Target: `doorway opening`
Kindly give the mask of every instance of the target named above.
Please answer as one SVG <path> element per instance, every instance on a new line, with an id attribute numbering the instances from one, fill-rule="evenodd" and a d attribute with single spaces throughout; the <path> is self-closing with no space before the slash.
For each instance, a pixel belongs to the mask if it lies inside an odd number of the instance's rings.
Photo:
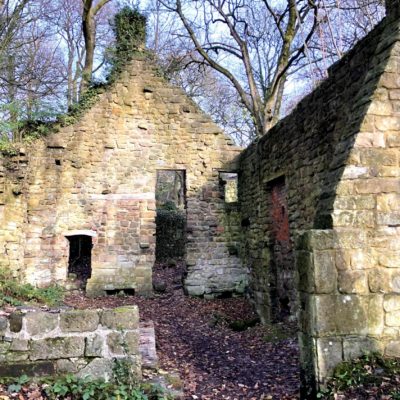
<path id="1" fill-rule="evenodd" d="M 74 235 L 72 236 L 67 236 L 69 243 L 68 277 L 75 280 L 79 284 L 80 288 L 85 288 L 87 281 L 91 276 L 92 271 L 91 264 L 91 256 L 93 244 L 92 243 L 92 237 L 87 235 Z"/>
<path id="2" fill-rule="evenodd" d="M 267 188 L 268 224 L 268 228 L 271 258 L 270 267 L 270 292 L 271 316 L 273 320 L 280 321 L 285 319 L 290 316 L 294 285 L 294 260 L 291 240 L 289 228 L 289 219 L 287 199 L 287 188 L 284 175 L 269 182 Z"/>
<path id="3" fill-rule="evenodd" d="M 156 206 L 157 210 L 156 221 L 156 261 L 153 273 L 153 286 L 155 291 L 164 291 L 171 287 L 177 288 L 180 287 L 185 268 L 184 263 L 184 259 L 186 247 L 186 170 L 158 170 L 155 190 L 156 196 Z"/>

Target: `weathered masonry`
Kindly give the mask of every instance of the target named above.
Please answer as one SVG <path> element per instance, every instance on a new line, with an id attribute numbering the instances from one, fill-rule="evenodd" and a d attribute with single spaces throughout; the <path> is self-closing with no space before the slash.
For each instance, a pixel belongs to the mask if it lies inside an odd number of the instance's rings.
<path id="1" fill-rule="evenodd" d="M 244 151 L 240 160 L 239 194 L 243 233 L 242 258 L 251 271 L 250 286 L 256 306 L 265 320 L 278 319 L 289 312 L 299 318 L 304 398 L 310 398 L 312 388 L 324 382 L 336 364 L 369 351 L 378 351 L 390 356 L 400 356 L 400 63 L 400 20 L 397 1 L 389 16 L 338 63 L 329 69 L 329 78 L 299 104 L 294 112 L 282 121 L 264 137 Z"/>
<path id="2" fill-rule="evenodd" d="M 157 170 L 184 170 L 186 193 L 187 235 L 186 257 L 188 268 L 186 290 L 193 295 L 211 295 L 227 292 L 243 292 L 247 277 L 236 251 L 238 235 L 237 218 L 226 218 L 223 189 L 220 182 L 220 173 L 236 171 L 234 161 L 240 150 L 181 90 L 170 85 L 162 78 L 156 66 L 145 57 L 137 57 L 112 87 L 100 96 L 97 102 L 78 123 L 60 129 L 58 133 L 37 141 L 18 156 L 0 159 L 0 262 L 9 266 L 20 276 L 35 285 L 44 285 L 55 282 L 71 285 L 67 280 L 69 276 L 86 284 L 87 293 L 94 295 L 123 290 L 130 292 L 149 293 L 152 289 L 152 271 L 155 249 L 155 194 Z"/>
<path id="3" fill-rule="evenodd" d="M 37 309 L 24 309 L 16 311 L 9 315 L 0 317 L 0 376 L 18 377 L 24 374 L 31 376 L 47 376 L 57 374 L 73 373 L 83 377 L 88 375 L 94 378 L 111 379 L 115 360 L 128 362 L 135 377 L 140 378 L 142 365 L 147 360 L 140 354 L 153 350 L 150 345 L 140 350 L 139 343 L 142 335 L 139 321 L 138 306 L 102 310 L 60 310 L 44 311 Z"/>
<path id="4" fill-rule="evenodd" d="M 186 258 L 188 269 L 185 285 L 188 294 L 209 296 L 229 292 L 243 292 L 246 284 L 263 321 L 297 316 L 299 320 L 303 397 L 312 398 L 313 389 L 324 383 L 336 364 L 367 351 L 377 351 L 390 356 L 400 356 L 400 22 L 399 1 L 388 2 L 389 16 L 329 71 L 329 78 L 299 104 L 294 112 L 283 120 L 264 137 L 242 152 L 179 90 L 160 77 L 157 68 L 144 57 L 135 59 L 115 84 L 100 96 L 98 101 L 79 123 L 61 129 L 58 133 L 37 141 L 17 156 L 0 159 L 0 264 L 9 266 L 19 276 L 36 285 L 58 282 L 69 286 L 68 276 L 84 282 L 89 293 L 94 295 L 121 290 L 147 293 L 151 291 L 151 274 L 155 250 L 155 192 L 157 176 L 161 170 L 178 171 L 185 180 Z M 237 177 L 239 181 L 239 196 L 235 189 Z"/>

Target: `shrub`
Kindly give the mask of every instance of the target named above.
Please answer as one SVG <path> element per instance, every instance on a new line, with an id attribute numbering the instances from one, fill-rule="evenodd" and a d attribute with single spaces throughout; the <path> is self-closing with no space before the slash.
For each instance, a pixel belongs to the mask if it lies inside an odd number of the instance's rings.
<path id="1" fill-rule="evenodd" d="M 156 259 L 159 261 L 164 261 L 170 259 L 182 258 L 185 253 L 185 237 L 186 219 L 185 212 L 177 209 L 157 209 L 156 222 Z"/>
<path id="2" fill-rule="evenodd" d="M 0 267 L 0 306 L 7 304 L 18 306 L 28 302 L 40 303 L 52 306 L 59 304 L 63 298 L 63 289 L 60 287 L 55 285 L 44 288 L 36 288 L 29 284 L 23 284 L 16 279 L 8 268 L 4 267 Z"/>

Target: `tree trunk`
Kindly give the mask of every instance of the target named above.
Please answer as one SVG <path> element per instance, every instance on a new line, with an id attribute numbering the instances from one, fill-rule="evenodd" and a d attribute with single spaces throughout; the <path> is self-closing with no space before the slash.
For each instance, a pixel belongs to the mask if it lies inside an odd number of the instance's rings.
<path id="1" fill-rule="evenodd" d="M 96 35 L 96 24 L 95 17 L 97 13 L 101 10 L 101 8 L 111 0 L 101 0 L 95 5 L 93 4 L 93 0 L 83 0 L 82 29 L 84 37 L 85 43 L 85 61 L 84 66 L 82 72 L 82 78 L 80 88 L 80 96 L 87 88 L 92 78 L 92 74 L 94 61 L 94 55 Z"/>
<path id="2" fill-rule="evenodd" d="M 82 72 L 82 78 L 80 88 L 81 95 L 88 87 L 92 77 L 93 63 L 94 59 L 95 41 L 95 24 L 92 7 L 92 0 L 84 0 L 83 12 L 82 19 L 82 29 L 84 37 L 85 43 L 85 61 L 84 66 Z"/>

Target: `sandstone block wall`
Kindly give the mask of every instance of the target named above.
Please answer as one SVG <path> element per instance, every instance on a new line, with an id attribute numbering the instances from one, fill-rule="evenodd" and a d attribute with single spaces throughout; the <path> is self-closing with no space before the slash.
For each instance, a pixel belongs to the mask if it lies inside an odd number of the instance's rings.
<path id="1" fill-rule="evenodd" d="M 188 293 L 199 295 L 243 290 L 247 276 L 238 256 L 229 252 L 228 247 L 236 245 L 237 241 L 230 233 L 237 230 L 225 217 L 224 201 L 219 182 L 219 171 L 231 171 L 236 169 L 234 161 L 240 150 L 184 93 L 166 82 L 155 65 L 144 57 L 137 57 L 115 84 L 106 91 L 78 123 L 64 128 L 27 148 L 26 155 L 1 160 L 0 185 L 0 247 L 4 252 L 0 259 L 34 285 L 44 285 L 55 281 L 61 283 L 66 282 L 69 251 L 68 237 L 75 235 L 89 235 L 92 239 L 92 275 L 86 287 L 89 294 L 103 294 L 108 290 L 131 289 L 145 294 L 152 290 L 151 277 L 155 251 L 155 193 L 157 170 L 167 169 L 186 170 L 186 186 L 188 242 L 186 249 L 188 268 L 186 286 Z"/>
<path id="2" fill-rule="evenodd" d="M 26 374 L 30 376 L 36 376 L 72 373 L 82 377 L 89 376 L 95 379 L 99 378 L 110 379 L 115 359 L 126 360 L 130 363 L 134 374 L 139 378 L 141 374 L 141 358 L 139 348 L 139 319 L 137 306 L 130 306 L 113 309 L 95 310 L 44 311 L 28 309 L 17 311 L 8 316 L 0 316 L 0 376 L 17 377 Z"/>
<path id="3" fill-rule="evenodd" d="M 329 70 L 330 77 L 300 103 L 292 114 L 283 120 L 263 138 L 249 147 L 241 156 L 239 193 L 243 231 L 243 244 L 241 252 L 245 265 L 251 269 L 250 286 L 254 301 L 263 319 L 268 322 L 274 314 L 274 299 L 270 289 L 276 281 L 287 291 L 293 316 L 297 316 L 301 324 L 300 342 L 302 362 L 303 398 L 310 398 L 313 388 L 324 383 L 337 363 L 374 349 L 389 355 L 400 355 L 398 351 L 400 321 L 397 312 L 400 230 L 399 210 L 400 178 L 400 110 L 399 106 L 400 40 L 399 19 L 388 17 L 338 63 Z M 268 197 L 271 187 L 278 179 L 285 183 L 292 254 L 291 269 L 278 261 L 274 250 L 277 244 Z"/>

